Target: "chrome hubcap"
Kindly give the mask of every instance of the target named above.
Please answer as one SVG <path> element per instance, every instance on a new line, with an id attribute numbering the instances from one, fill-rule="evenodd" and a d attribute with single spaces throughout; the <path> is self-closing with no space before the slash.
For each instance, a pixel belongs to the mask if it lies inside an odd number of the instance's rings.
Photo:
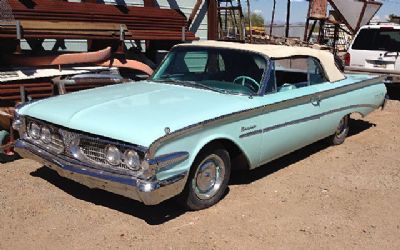
<path id="1" fill-rule="evenodd" d="M 349 118 L 346 117 L 342 118 L 340 122 L 336 131 L 336 136 L 339 137 L 344 133 L 346 132 L 348 119 Z"/>
<path id="2" fill-rule="evenodd" d="M 223 161 L 218 155 L 212 154 L 207 157 L 202 161 L 197 169 L 194 177 L 192 181 L 192 186 L 194 191 L 196 195 L 199 199 L 208 199 L 214 196 L 219 190 L 224 179 L 225 171 L 225 166 Z"/>

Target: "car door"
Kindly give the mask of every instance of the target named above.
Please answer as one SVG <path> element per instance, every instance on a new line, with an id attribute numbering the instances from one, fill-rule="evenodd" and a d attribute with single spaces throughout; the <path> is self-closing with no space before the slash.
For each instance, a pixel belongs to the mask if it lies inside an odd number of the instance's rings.
<path id="1" fill-rule="evenodd" d="M 261 116 L 262 132 L 262 137 L 260 159 L 260 163 L 265 163 L 316 141 L 326 136 L 326 131 L 319 123 L 320 108 L 319 105 L 318 89 L 314 85 L 310 85 L 310 81 L 317 76 L 311 76 L 309 69 L 310 57 L 297 57 L 277 60 L 273 60 L 273 69 L 269 80 L 266 94 L 260 98 L 263 105 L 265 105 L 265 113 Z"/>

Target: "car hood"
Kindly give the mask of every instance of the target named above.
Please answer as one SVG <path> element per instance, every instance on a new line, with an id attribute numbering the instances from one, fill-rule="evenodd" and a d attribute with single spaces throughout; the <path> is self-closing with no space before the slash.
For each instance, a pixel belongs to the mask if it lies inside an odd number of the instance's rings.
<path id="1" fill-rule="evenodd" d="M 250 108 L 252 102 L 247 96 L 229 95 L 208 90 L 176 85 L 142 81 L 115 85 L 81 91 L 38 101 L 23 107 L 19 110 L 20 114 L 36 118 L 69 128 L 148 147 L 152 142 L 165 134 L 165 128 L 169 127 L 172 132 L 190 125 L 227 114 Z"/>

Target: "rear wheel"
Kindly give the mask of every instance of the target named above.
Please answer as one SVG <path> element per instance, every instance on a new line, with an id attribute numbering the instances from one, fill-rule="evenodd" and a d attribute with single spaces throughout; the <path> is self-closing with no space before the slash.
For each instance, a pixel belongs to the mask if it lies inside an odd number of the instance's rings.
<path id="1" fill-rule="evenodd" d="M 229 181 L 231 171 L 229 153 L 223 148 L 219 146 L 209 147 L 202 151 L 196 158 L 191 168 L 188 180 L 186 184 L 184 192 L 182 193 L 181 200 L 186 207 L 192 210 L 198 210 L 210 207 L 215 204 L 221 199 L 225 192 Z"/>
<path id="2" fill-rule="evenodd" d="M 349 115 L 347 115 L 341 119 L 337 128 L 334 134 L 328 138 L 330 144 L 335 145 L 339 145 L 343 143 L 348 134 L 349 130 Z"/>

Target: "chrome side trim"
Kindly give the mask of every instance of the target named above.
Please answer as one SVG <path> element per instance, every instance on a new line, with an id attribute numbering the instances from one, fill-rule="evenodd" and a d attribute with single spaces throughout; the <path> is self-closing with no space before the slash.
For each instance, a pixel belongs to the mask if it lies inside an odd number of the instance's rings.
<path id="1" fill-rule="evenodd" d="M 195 124 L 180 129 L 157 139 L 150 145 L 144 159 L 150 159 L 154 158 L 156 151 L 166 142 L 180 138 L 184 136 L 201 130 L 207 127 L 215 126 L 234 121 L 236 121 L 271 112 L 303 104 L 310 103 L 311 99 L 317 95 L 320 100 L 329 98 L 338 95 L 374 85 L 382 84 L 384 77 L 380 76 L 374 78 L 328 90 L 315 93 L 275 103 L 254 108 L 236 112 L 218 117 Z"/>
<path id="2" fill-rule="evenodd" d="M 164 168 L 168 167 L 181 162 L 189 158 L 189 153 L 187 152 L 174 152 L 174 153 L 163 155 L 156 157 L 155 159 L 149 160 L 149 165 L 153 166 L 156 165 L 157 169 L 160 170 Z"/>
<path id="3" fill-rule="evenodd" d="M 81 165 L 80 162 L 74 159 L 60 157 L 50 153 L 26 141 L 20 139 L 16 141 L 15 150 L 24 158 L 35 160 L 56 171 L 59 175 L 84 185 L 90 188 L 96 188 L 104 190 L 130 198 L 136 200 L 140 201 L 147 205 L 155 205 L 182 192 L 186 182 L 188 171 L 183 171 L 169 178 L 162 180 L 158 180 L 154 178 L 150 180 L 142 180 L 132 176 L 117 174 Z"/>
<path id="4" fill-rule="evenodd" d="M 379 106 L 366 104 L 363 104 L 359 105 L 353 105 L 340 108 L 328 111 L 320 114 L 307 117 L 279 124 L 264 128 L 265 129 L 254 131 L 240 135 L 239 138 L 244 138 L 249 137 L 260 134 L 269 132 L 273 130 L 305 122 L 312 120 L 320 119 L 321 117 L 334 113 L 342 111 L 349 109 L 358 108 L 365 108 L 363 107 L 376 109 L 380 107 Z"/>

